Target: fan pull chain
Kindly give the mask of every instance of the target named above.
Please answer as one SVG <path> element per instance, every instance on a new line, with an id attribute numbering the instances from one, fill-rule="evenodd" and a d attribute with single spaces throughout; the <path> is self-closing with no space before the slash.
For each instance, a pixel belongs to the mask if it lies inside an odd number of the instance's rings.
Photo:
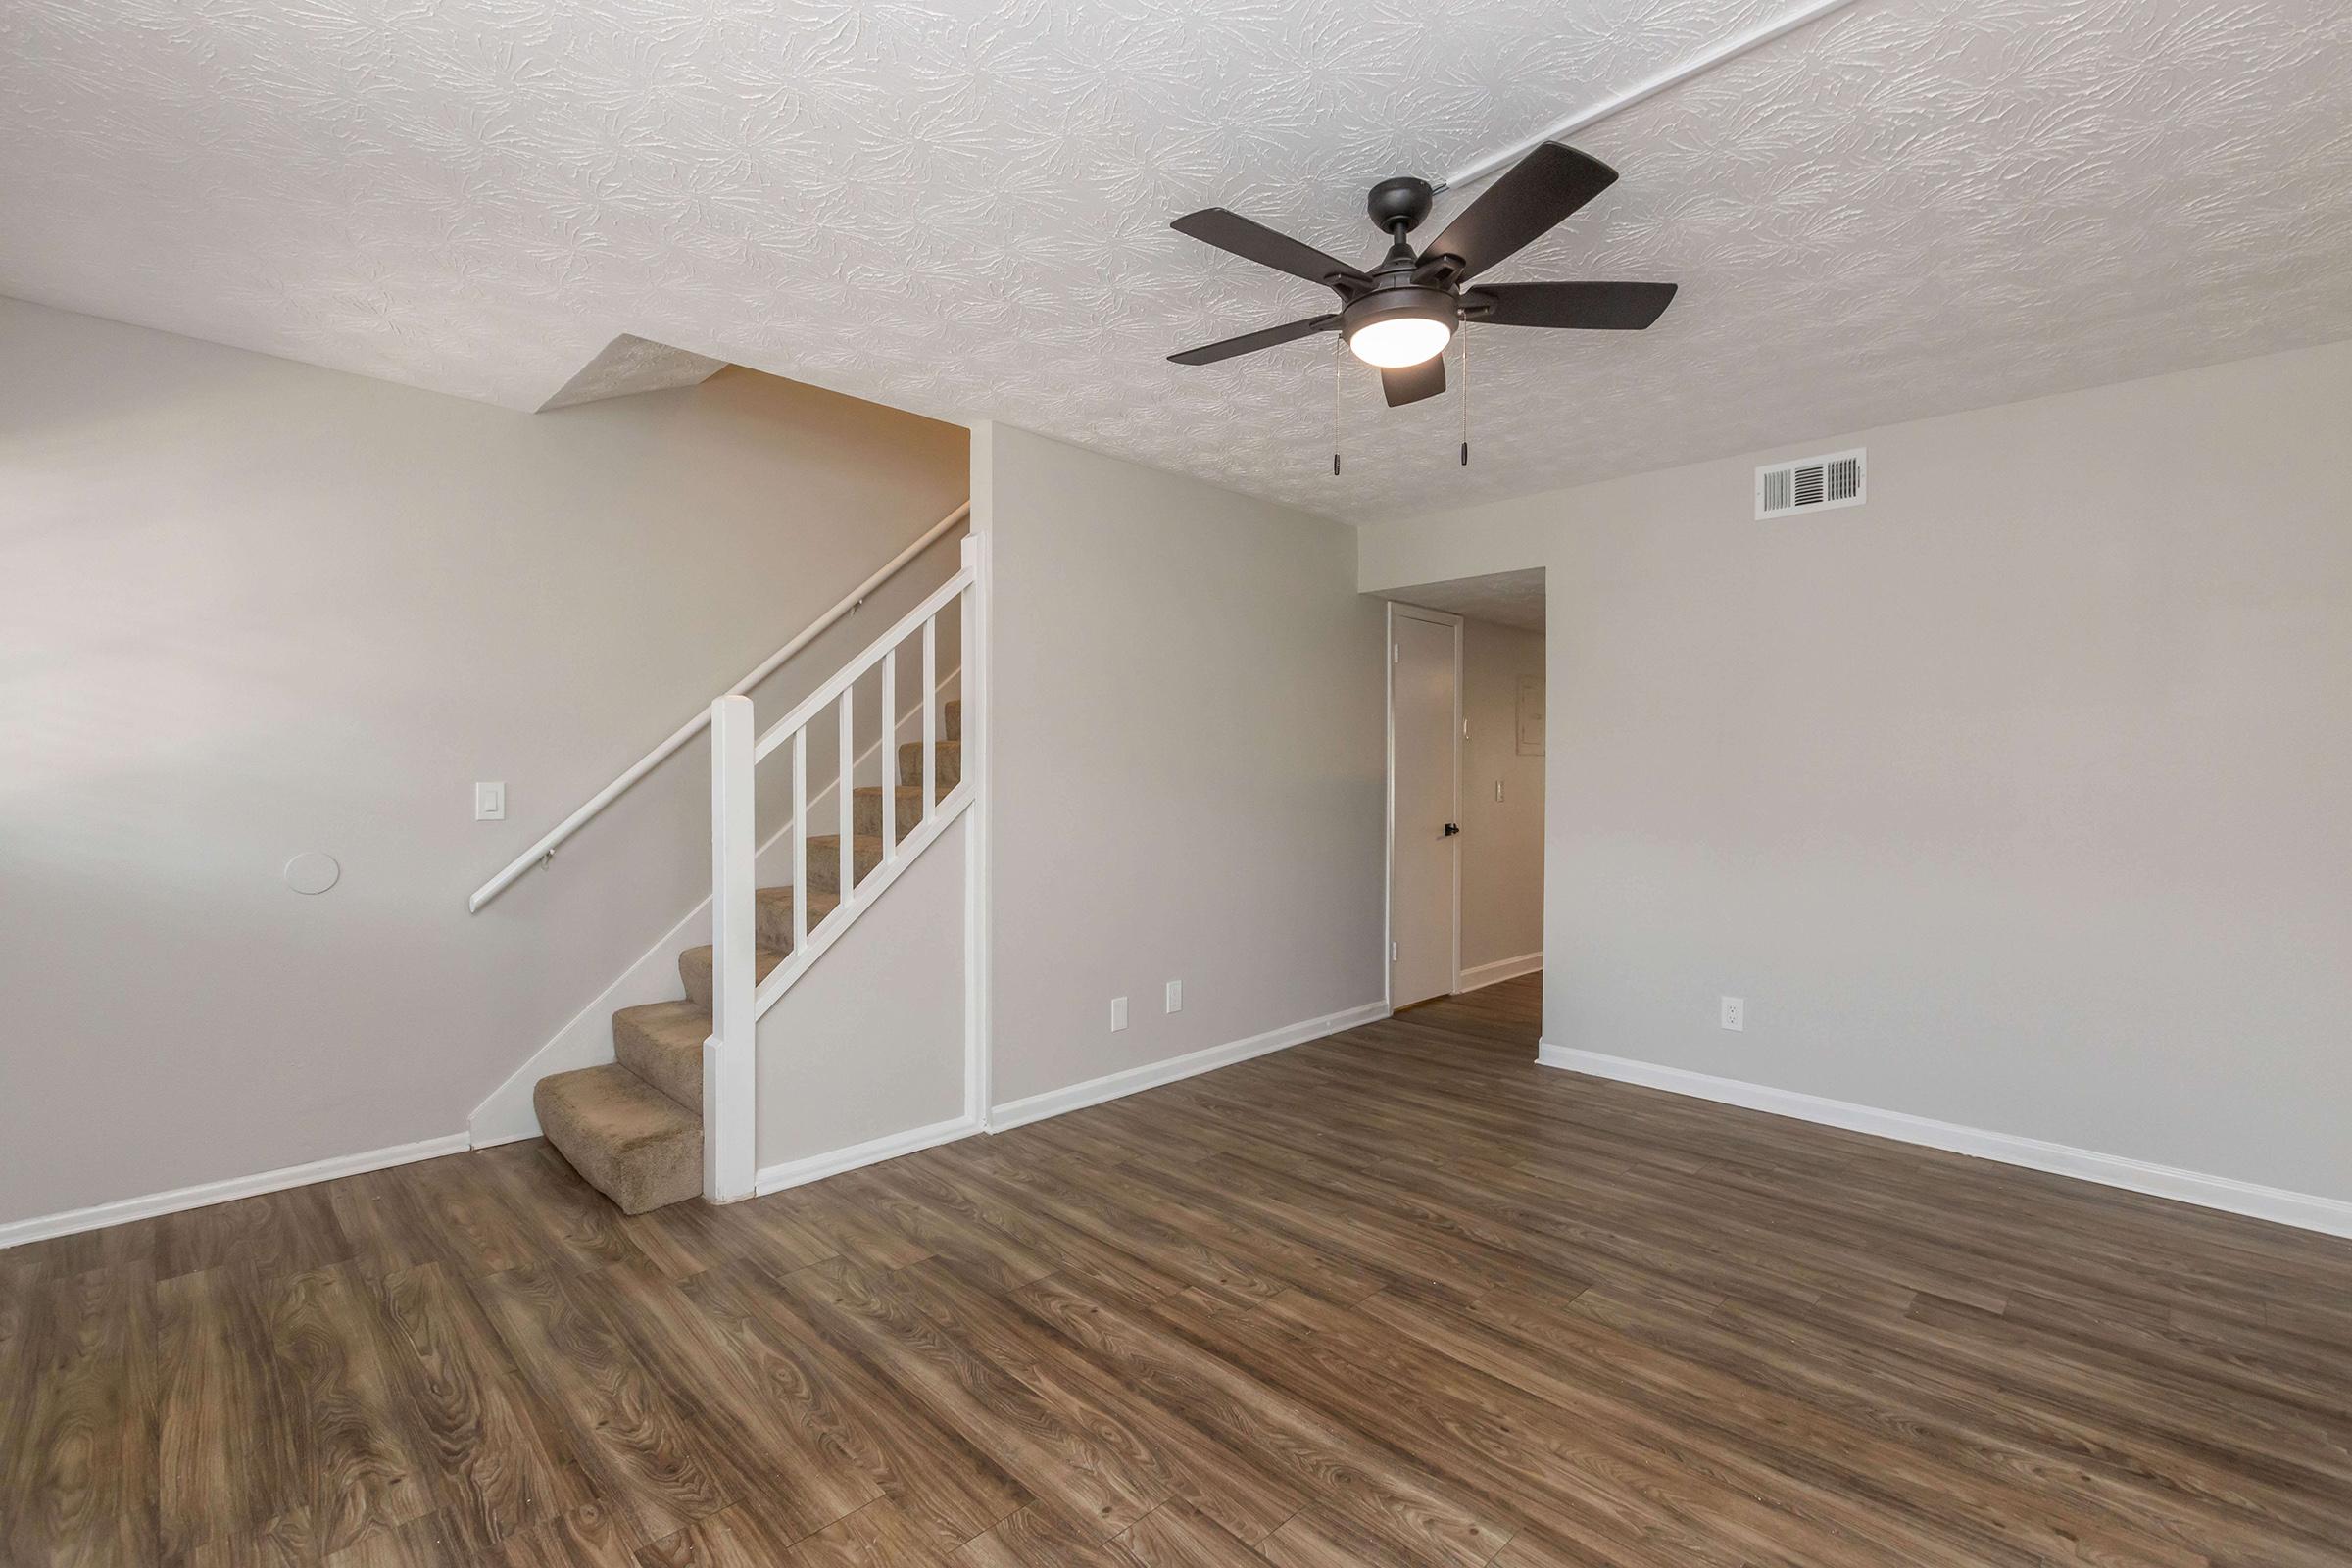
<path id="1" fill-rule="evenodd" d="M 1334 403 L 1332 473 L 1335 478 L 1341 474 L 1341 378 L 1344 355 L 1344 344 L 1342 340 L 1335 339 L 1334 377 Z"/>
<path id="2" fill-rule="evenodd" d="M 1462 390 L 1461 395 L 1462 416 L 1462 431 L 1459 458 L 1460 466 L 1469 464 L 1469 443 L 1470 394 L 1471 390 L 1468 323 L 1465 319 L 1460 329 Z"/>

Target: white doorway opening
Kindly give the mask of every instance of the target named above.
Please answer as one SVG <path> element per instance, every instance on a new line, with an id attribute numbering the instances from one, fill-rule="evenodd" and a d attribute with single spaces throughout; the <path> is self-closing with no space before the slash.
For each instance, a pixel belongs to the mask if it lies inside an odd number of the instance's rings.
<path id="1" fill-rule="evenodd" d="M 1546 675 L 1544 575 L 1541 568 L 1394 590 L 1388 608 L 1388 967 L 1390 1005 L 1397 1009 L 1536 972 L 1543 967 Z"/>

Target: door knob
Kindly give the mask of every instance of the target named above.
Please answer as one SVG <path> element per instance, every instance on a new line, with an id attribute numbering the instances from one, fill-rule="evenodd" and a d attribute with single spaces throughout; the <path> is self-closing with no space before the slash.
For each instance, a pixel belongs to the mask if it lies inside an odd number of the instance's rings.
<path id="1" fill-rule="evenodd" d="M 1444 825 L 1443 836 L 1456 836 L 1461 830 L 1457 823 L 1448 822 Z"/>

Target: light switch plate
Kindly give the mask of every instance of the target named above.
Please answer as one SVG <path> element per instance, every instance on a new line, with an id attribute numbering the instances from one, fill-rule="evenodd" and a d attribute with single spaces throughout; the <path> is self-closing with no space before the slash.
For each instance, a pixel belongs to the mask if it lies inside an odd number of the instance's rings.
<path id="1" fill-rule="evenodd" d="M 504 783 L 500 781 L 476 782 L 474 789 L 474 816 L 477 821 L 504 820 L 506 815 L 506 796 Z"/>

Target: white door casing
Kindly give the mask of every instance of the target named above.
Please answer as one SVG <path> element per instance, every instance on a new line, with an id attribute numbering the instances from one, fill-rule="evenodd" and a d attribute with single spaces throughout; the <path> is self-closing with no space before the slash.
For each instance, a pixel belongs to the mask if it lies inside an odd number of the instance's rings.
<path id="1" fill-rule="evenodd" d="M 1400 1007 L 1456 990 L 1458 959 L 1458 834 L 1446 830 L 1459 822 L 1458 759 L 1460 728 L 1460 617 L 1394 603 L 1390 608 L 1390 1005 Z"/>

